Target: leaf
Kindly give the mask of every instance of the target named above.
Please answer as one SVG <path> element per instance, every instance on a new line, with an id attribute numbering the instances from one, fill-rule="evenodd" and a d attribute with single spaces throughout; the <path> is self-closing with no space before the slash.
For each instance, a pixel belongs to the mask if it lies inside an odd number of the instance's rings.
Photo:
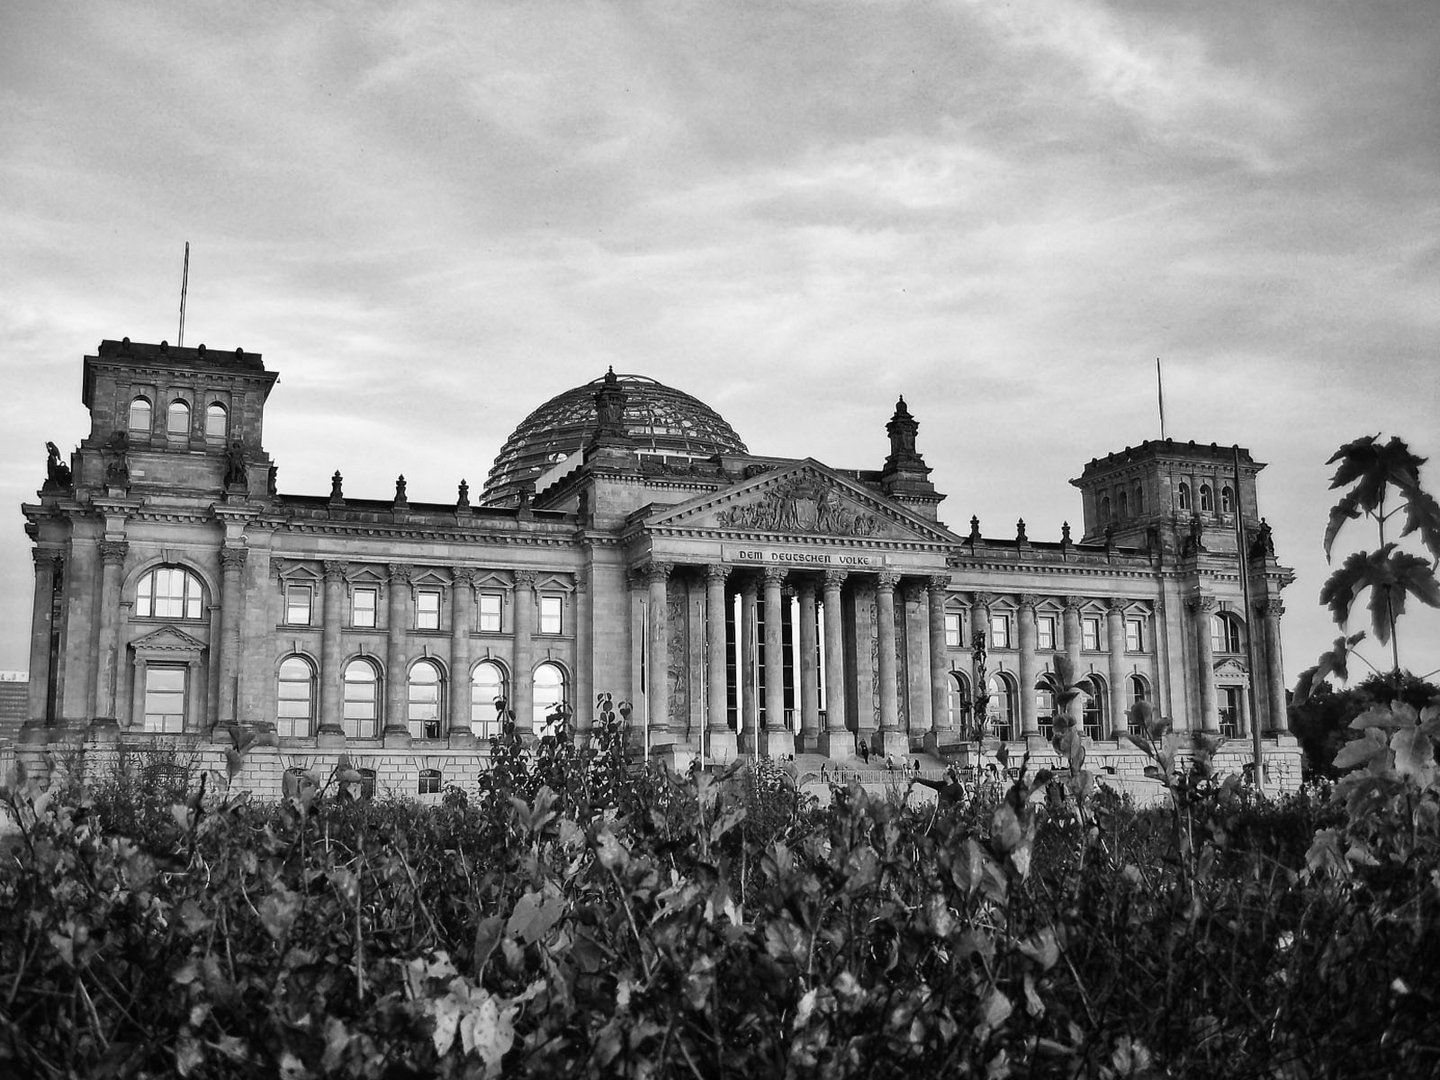
<path id="1" fill-rule="evenodd" d="M 1372 626 L 1379 641 L 1383 644 L 1389 641 L 1394 620 L 1404 613 L 1407 594 L 1431 606 L 1440 607 L 1440 583 L 1429 563 L 1414 555 L 1398 549 L 1393 542 L 1373 552 L 1353 552 L 1322 586 L 1320 600 L 1329 606 L 1337 622 L 1342 626 L 1348 621 L 1355 598 L 1367 588 L 1371 591 L 1369 606 Z"/>
<path id="2" fill-rule="evenodd" d="M 299 895 L 283 887 L 278 887 L 275 891 L 263 898 L 258 907 L 260 918 L 268 933 L 277 941 L 281 941 L 291 928 L 301 909 L 301 899 Z"/>
<path id="3" fill-rule="evenodd" d="M 992 988 L 981 1009 L 978 1019 L 978 1026 L 983 1029 L 992 1029 L 1003 1023 L 1010 1015 L 1013 1010 L 1013 1006 L 1006 995 L 997 988 Z"/>
<path id="4" fill-rule="evenodd" d="M 1331 558 L 1333 542 L 1346 521 L 1358 519 L 1361 515 L 1357 497 L 1352 493 L 1346 495 L 1331 509 L 1324 535 L 1323 545 L 1327 560 Z"/>
<path id="5" fill-rule="evenodd" d="M 1346 743 L 1337 753 L 1333 764 L 1336 769 L 1345 770 L 1370 763 L 1372 759 L 1388 751 L 1388 744 L 1384 732 L 1377 728 L 1369 728 L 1362 737 Z"/>
<path id="6" fill-rule="evenodd" d="M 517 901 L 506 927 L 506 933 L 520 937 L 527 945 L 542 939 L 562 916 L 564 908 L 564 901 L 558 890 L 547 894 L 528 891 Z"/>
<path id="7" fill-rule="evenodd" d="M 1400 729 L 1391 737 L 1390 748 L 1395 753 L 1394 768 L 1399 775 L 1413 779 L 1423 788 L 1429 785 L 1435 773 L 1434 743 L 1423 733 L 1414 727 Z"/>
<path id="8" fill-rule="evenodd" d="M 1404 490 L 1406 516 L 1401 538 L 1419 532 L 1422 542 L 1431 554 L 1433 560 L 1440 564 L 1440 503 L 1435 498 L 1418 486 L 1418 481 L 1415 486 Z"/>

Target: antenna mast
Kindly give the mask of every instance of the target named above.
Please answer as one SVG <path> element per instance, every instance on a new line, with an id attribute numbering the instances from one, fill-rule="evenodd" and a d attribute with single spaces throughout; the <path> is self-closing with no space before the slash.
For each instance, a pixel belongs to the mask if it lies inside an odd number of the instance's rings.
<path id="1" fill-rule="evenodd" d="M 177 347 L 183 347 L 186 298 L 188 286 L 189 241 L 185 242 L 184 263 L 180 301 L 179 328 L 177 343 Z"/>
<path id="2" fill-rule="evenodd" d="M 1161 363 L 1160 358 L 1156 358 L 1157 387 L 1160 427 L 1160 437 L 1162 441 L 1165 439 L 1165 424 L 1163 390 L 1163 380 L 1161 370 Z"/>

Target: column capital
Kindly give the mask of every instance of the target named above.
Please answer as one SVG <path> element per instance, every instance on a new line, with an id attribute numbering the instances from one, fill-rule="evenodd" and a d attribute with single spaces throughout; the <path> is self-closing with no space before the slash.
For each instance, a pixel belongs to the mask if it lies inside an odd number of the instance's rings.
<path id="1" fill-rule="evenodd" d="M 777 566 L 765 566 L 762 571 L 762 579 L 767 587 L 773 584 L 776 585 L 783 583 L 788 573 L 788 568 Z"/>
<path id="2" fill-rule="evenodd" d="M 386 565 L 387 574 L 390 582 L 395 585 L 409 585 L 413 578 L 414 568 L 407 564 L 391 563 Z"/>
<path id="3" fill-rule="evenodd" d="M 975 607 L 988 609 L 998 598 L 997 594 L 981 591 L 976 591 L 971 594 L 971 603 Z"/>
<path id="4" fill-rule="evenodd" d="M 705 575 L 707 583 L 713 584 L 717 581 L 723 585 L 730 573 L 730 567 L 723 564 L 707 564 L 705 568 Z"/>
<path id="5" fill-rule="evenodd" d="M 813 598 L 816 592 L 816 583 L 813 578 L 807 575 L 803 575 L 798 578 L 794 586 L 796 594 L 803 599 L 807 596 Z"/>
<path id="6" fill-rule="evenodd" d="M 1106 604 L 1108 611 L 1112 614 L 1121 615 L 1125 614 L 1128 608 L 1129 601 L 1124 598 L 1118 597 L 1111 597 L 1106 600 Z"/>
<path id="7" fill-rule="evenodd" d="M 1082 607 L 1085 598 L 1078 595 L 1068 595 L 1064 597 L 1063 605 L 1066 610 L 1073 610 L 1077 611 Z"/>
<path id="8" fill-rule="evenodd" d="M 643 567 L 645 580 L 651 584 L 666 582 L 674 568 L 674 563 L 658 560 L 652 560 Z"/>
<path id="9" fill-rule="evenodd" d="M 532 589 L 538 579 L 538 573 L 533 570 L 524 569 L 515 571 L 513 575 L 514 586 L 518 589 Z"/>
<path id="10" fill-rule="evenodd" d="M 337 581 L 343 581 L 349 566 L 347 562 L 336 560 L 324 560 L 322 564 L 323 575 L 326 582 Z"/>
<path id="11" fill-rule="evenodd" d="M 219 554 L 222 567 L 227 571 L 232 569 L 237 570 L 242 569 L 248 558 L 248 548 L 235 546 L 221 547 Z"/>
<path id="12" fill-rule="evenodd" d="M 1041 599 L 1039 595 L 1026 593 L 1018 596 L 1018 605 L 1021 610 L 1030 609 L 1032 612 Z"/>
<path id="13" fill-rule="evenodd" d="M 876 575 L 877 588 L 883 592 L 893 592 L 895 588 L 899 583 L 901 578 L 898 573 L 887 571 L 882 571 Z"/>
<path id="14" fill-rule="evenodd" d="M 127 541 L 117 541 L 103 540 L 98 543 L 98 548 L 102 561 L 106 564 L 122 564 L 129 550 L 129 545 Z M 224 560 L 224 551 L 230 549 L 222 549 L 222 563 Z"/>
<path id="15" fill-rule="evenodd" d="M 588 591 L 590 584 L 590 575 L 589 570 L 584 567 L 575 571 L 573 575 L 576 593 Z"/>
<path id="16" fill-rule="evenodd" d="M 473 586 L 476 579 L 476 573 L 475 569 L 468 567 L 457 567 L 452 570 L 452 579 L 453 585 L 463 588 Z"/>
<path id="17" fill-rule="evenodd" d="M 31 552 L 33 560 L 37 570 L 44 569 L 57 570 L 63 562 L 63 556 L 59 551 L 37 548 L 33 548 Z"/>
<path id="18" fill-rule="evenodd" d="M 848 572 L 843 570 L 836 570 L 832 569 L 824 571 L 823 582 L 824 587 L 827 591 L 833 588 L 837 590 L 841 588 L 848 576 Z"/>
<path id="19" fill-rule="evenodd" d="M 1218 604 L 1215 598 L 1210 596 L 1190 597 L 1186 602 L 1187 609 L 1193 613 L 1203 615 L 1211 614 L 1217 610 Z"/>
<path id="20" fill-rule="evenodd" d="M 1264 618 L 1271 618 L 1277 621 L 1285 614 L 1285 605 L 1279 597 L 1273 597 L 1256 602 L 1254 606 L 1257 612 Z"/>
<path id="21" fill-rule="evenodd" d="M 938 592 L 943 595 L 948 591 L 951 580 L 949 574 L 938 574 L 929 576 L 927 580 L 927 587 L 932 593 Z"/>

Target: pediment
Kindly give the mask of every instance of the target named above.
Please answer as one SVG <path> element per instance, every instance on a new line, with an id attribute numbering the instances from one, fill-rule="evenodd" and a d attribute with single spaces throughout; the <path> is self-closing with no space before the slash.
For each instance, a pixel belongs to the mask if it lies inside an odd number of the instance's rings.
<path id="1" fill-rule="evenodd" d="M 793 465 L 764 472 L 721 490 L 664 510 L 648 518 L 645 526 L 654 529 L 681 529 L 749 537 L 780 537 L 811 536 L 948 545 L 959 541 L 951 532 L 808 458 Z"/>
<path id="2" fill-rule="evenodd" d="M 197 653 L 207 648 L 205 643 L 173 626 L 165 626 L 131 642 L 131 647 L 137 651 L 180 653 Z"/>
<path id="3" fill-rule="evenodd" d="M 1246 678 L 1247 672 L 1243 664 L 1235 658 L 1225 658 L 1215 663 L 1213 668 L 1216 679 L 1227 678 L 1242 680 Z"/>

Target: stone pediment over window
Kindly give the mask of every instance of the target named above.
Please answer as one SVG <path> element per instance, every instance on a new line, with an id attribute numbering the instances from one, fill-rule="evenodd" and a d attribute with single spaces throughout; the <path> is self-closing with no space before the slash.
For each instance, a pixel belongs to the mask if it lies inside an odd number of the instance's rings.
<path id="1" fill-rule="evenodd" d="M 662 510 L 644 522 L 651 529 L 671 528 L 741 535 L 818 536 L 853 539 L 951 545 L 960 539 L 941 527 L 827 469 L 811 458 L 785 468 L 773 469 L 723 490 Z"/>
<path id="2" fill-rule="evenodd" d="M 137 654 L 152 657 L 173 658 L 178 660 L 196 657 L 206 649 L 206 643 L 174 627 L 165 626 L 131 642 L 131 647 Z"/>
<path id="3" fill-rule="evenodd" d="M 1214 668 L 1216 682 L 1243 682 L 1248 678 L 1248 674 L 1243 664 L 1237 659 L 1228 657 L 1215 663 Z"/>

